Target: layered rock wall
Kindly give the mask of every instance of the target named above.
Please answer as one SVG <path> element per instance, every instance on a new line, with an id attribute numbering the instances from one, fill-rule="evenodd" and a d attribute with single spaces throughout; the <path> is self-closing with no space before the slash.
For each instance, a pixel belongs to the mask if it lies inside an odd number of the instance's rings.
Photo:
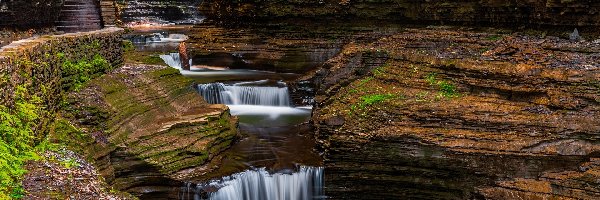
<path id="1" fill-rule="evenodd" d="M 406 23 L 415 22 L 447 23 L 480 25 L 484 24 L 531 25 L 591 26 L 599 25 L 600 13 L 600 2 L 584 0 L 527 0 L 523 1 L 515 0 L 483 0 L 479 1 L 467 0 L 440 0 L 426 1 L 404 0 L 329 0 L 319 1 L 307 0 L 285 1 L 270 0 L 264 1 L 248 0 L 232 1 L 208 0 L 203 2 L 202 8 L 210 18 L 232 19 L 239 21 L 258 19 L 273 19 L 285 17 L 315 18 L 326 19 L 338 18 L 343 20 L 351 17 L 380 20 L 398 20 Z"/>
<path id="2" fill-rule="evenodd" d="M 0 2 L 0 28 L 6 27 L 7 28 L 31 28 L 52 27 L 59 16 L 60 11 L 63 4 L 63 0 L 4 0 Z"/>
<path id="3" fill-rule="evenodd" d="M 384 198 L 422 198 L 442 195 L 450 199 L 485 198 L 492 199 L 548 197 L 553 196 L 565 199 L 598 199 L 597 154 L 600 150 L 600 123 L 597 117 L 600 111 L 600 67 L 595 61 L 600 52 L 600 45 L 589 42 L 574 42 L 553 37 L 538 37 L 519 35 L 503 35 L 432 28 L 428 29 L 411 29 L 368 44 L 351 44 L 312 76 L 318 86 L 313 120 L 321 146 L 326 153 L 328 195 L 343 198 L 379 199 Z M 389 184 L 402 187 L 388 188 Z M 365 191 L 381 191 L 375 194 Z"/>
<path id="4" fill-rule="evenodd" d="M 237 136 L 237 119 L 230 116 L 227 106 L 207 104 L 192 86 L 195 81 L 179 74 L 178 70 L 161 66 L 135 65 L 128 64 L 123 67 L 90 82 L 84 89 L 69 96 L 69 109 L 62 115 L 94 136 L 95 140 L 89 145 L 87 154 L 94 160 L 98 169 L 109 184 L 120 190 L 128 192 L 142 198 L 177 198 L 177 189 L 189 178 L 203 175 L 207 170 L 205 165 L 233 143 Z"/>

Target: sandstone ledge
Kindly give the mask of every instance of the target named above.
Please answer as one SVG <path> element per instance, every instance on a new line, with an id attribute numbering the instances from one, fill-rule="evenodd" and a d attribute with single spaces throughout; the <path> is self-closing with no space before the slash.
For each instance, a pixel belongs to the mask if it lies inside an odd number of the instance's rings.
<path id="1" fill-rule="evenodd" d="M 180 186 L 185 179 L 198 174 L 193 173 L 183 176 L 178 172 L 200 169 L 213 158 L 232 144 L 237 136 L 237 119 L 230 116 L 227 106 L 207 104 L 193 89 L 193 80 L 181 76 L 177 70 L 160 66 L 127 64 L 111 73 L 90 82 L 85 88 L 69 97 L 71 111 L 64 113 L 94 136 L 95 140 L 89 152 L 104 177 L 115 187 L 139 196 L 151 193 L 165 196 L 151 196 L 169 198 L 177 195 L 177 191 L 172 191 Z"/>
<path id="2" fill-rule="evenodd" d="M 600 69 L 594 60 L 600 46 L 591 43 L 566 41 L 551 37 L 543 38 L 515 34 L 507 35 L 435 28 L 431 29 L 411 29 L 368 44 L 349 44 L 339 56 L 330 61 L 312 77 L 319 85 L 313 119 L 322 148 L 326 151 L 327 164 L 333 177 L 353 177 L 364 183 L 377 185 L 375 179 L 400 183 L 408 180 L 403 175 L 407 169 L 423 168 L 449 176 L 467 168 L 466 174 L 474 173 L 483 178 L 457 176 L 469 183 L 462 186 L 438 185 L 426 182 L 423 187 L 441 187 L 431 191 L 463 191 L 462 195 L 447 198 L 472 198 L 478 196 L 473 188 L 480 185 L 493 185 L 490 180 L 525 177 L 535 180 L 545 171 L 576 170 L 580 164 L 596 154 L 600 148 L 597 141 L 599 132 L 600 90 L 597 85 L 600 74 Z M 353 195 L 334 188 L 338 182 L 351 181 L 344 178 L 332 178 L 332 194 Z M 555 190 L 553 194 L 574 198 L 581 198 L 564 190 Z M 597 195 L 594 191 L 575 185 L 578 190 L 584 190 L 588 194 Z M 393 198 L 395 193 L 382 193 L 381 198 Z M 352 169 L 352 161 L 359 162 L 359 170 Z M 416 152 L 407 151 L 414 142 Z M 405 191 L 398 191 L 395 195 L 407 195 Z M 449 192 L 444 195 L 456 196 L 457 192 Z M 377 94 L 381 100 L 372 100 Z M 430 165 L 443 165 L 429 169 Z M 362 172 L 366 176 L 353 176 Z"/>

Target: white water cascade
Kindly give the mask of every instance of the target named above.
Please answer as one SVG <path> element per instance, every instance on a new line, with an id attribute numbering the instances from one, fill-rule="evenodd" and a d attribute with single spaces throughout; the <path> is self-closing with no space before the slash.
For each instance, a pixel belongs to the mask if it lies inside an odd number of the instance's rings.
<path id="1" fill-rule="evenodd" d="M 217 192 L 208 192 L 208 199 L 213 200 L 297 200 L 324 199 L 323 190 L 323 167 L 315 167 L 301 166 L 297 172 L 289 173 L 269 173 L 263 168 L 253 170 L 249 170 L 223 178 L 203 185 L 198 185 L 196 191 L 201 191 L 205 188 L 218 188 Z M 194 199 L 203 199 L 198 195 L 194 195 Z"/>
<path id="2" fill-rule="evenodd" d="M 291 106 L 288 88 L 286 87 L 284 83 L 279 83 L 279 86 L 257 86 L 245 85 L 249 83 L 240 83 L 231 85 L 227 85 L 222 83 L 211 83 L 209 84 L 202 84 L 198 85 L 198 91 L 208 103 L 215 104 L 240 105 L 252 105 L 275 106 L 287 107 Z"/>
<path id="3" fill-rule="evenodd" d="M 167 65 L 171 67 L 179 70 L 182 71 L 181 61 L 179 53 L 171 53 L 168 55 L 160 55 L 160 57 Z M 189 62 L 191 66 L 192 65 L 192 61 L 191 58 Z"/>

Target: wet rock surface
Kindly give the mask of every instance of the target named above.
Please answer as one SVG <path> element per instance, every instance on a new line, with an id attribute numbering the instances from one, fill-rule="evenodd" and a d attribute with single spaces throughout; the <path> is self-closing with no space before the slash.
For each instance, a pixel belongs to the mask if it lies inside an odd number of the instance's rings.
<path id="1" fill-rule="evenodd" d="M 204 165 L 208 163 L 222 151 L 228 148 L 237 136 L 237 120 L 229 115 L 228 108 L 222 105 L 208 105 L 192 88 L 193 80 L 181 76 L 177 70 L 161 66 L 128 64 L 111 73 L 90 82 L 85 88 L 69 97 L 70 108 L 65 115 L 95 137 L 95 142 L 87 149 L 93 149 L 89 152 L 98 169 L 107 182 L 116 188 L 142 198 L 177 198 L 178 188 L 182 185 L 184 180 L 204 174 L 206 170 Z"/>
<path id="2" fill-rule="evenodd" d="M 146 24 L 195 24 L 201 22 L 204 18 L 199 12 L 197 8 L 201 1 L 202 0 L 124 0 L 122 1 L 117 1 L 119 8 L 119 16 L 122 22 L 129 26 L 134 26 Z"/>
<path id="3" fill-rule="evenodd" d="M 421 29 L 409 29 L 371 43 L 355 43 L 347 45 L 340 55 L 328 61 L 322 69 L 310 76 L 317 84 L 316 102 L 313 119 L 322 148 L 326 153 L 326 166 L 328 170 L 326 193 L 333 197 L 348 198 L 357 196 L 367 199 L 408 197 L 413 198 L 433 198 L 439 195 L 449 199 L 481 198 L 496 199 L 512 198 L 514 194 L 529 198 L 552 195 L 573 198 L 593 199 L 598 197 L 595 189 L 583 185 L 595 185 L 595 178 L 583 179 L 579 177 L 594 177 L 593 172 L 578 171 L 579 165 L 594 166 L 583 162 L 594 160 L 600 146 L 597 141 L 600 128 L 598 119 L 600 90 L 596 85 L 600 72 L 595 61 L 599 47 L 590 42 L 518 34 L 496 34 L 442 27 L 432 27 Z M 549 185 L 542 195 L 534 185 L 528 186 L 525 181 Z M 376 195 L 350 191 L 380 191 L 376 188 L 387 188 Z M 580 193 L 561 188 L 571 187 Z M 393 192 L 389 185 L 398 190 Z"/>
<path id="4" fill-rule="evenodd" d="M 23 181 L 23 185 L 27 190 L 26 199 L 90 199 L 135 199 L 135 197 L 125 194 L 114 193 L 110 188 L 101 178 L 96 168 L 84 158 L 72 151 L 64 149 L 56 152 L 52 151 L 47 151 L 43 156 L 44 161 L 32 161 L 27 166 L 28 174 Z M 69 162 L 68 166 L 64 165 Z"/>

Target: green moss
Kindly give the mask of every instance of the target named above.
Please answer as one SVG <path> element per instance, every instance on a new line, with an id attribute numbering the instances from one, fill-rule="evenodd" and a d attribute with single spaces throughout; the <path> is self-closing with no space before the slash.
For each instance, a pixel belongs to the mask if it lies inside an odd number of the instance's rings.
<path id="1" fill-rule="evenodd" d="M 397 95 L 391 94 L 368 94 L 370 95 L 365 95 L 360 97 L 360 102 L 351 106 L 351 113 L 356 111 L 359 109 L 364 109 L 370 106 L 389 100 L 396 98 L 397 98 Z"/>
<path id="2" fill-rule="evenodd" d="M 437 74 L 435 73 L 429 73 L 429 74 L 424 77 L 424 78 L 429 85 L 437 87 L 439 91 L 438 94 L 437 98 L 440 99 L 443 97 L 448 98 L 452 98 L 460 96 L 456 87 L 456 86 L 449 82 L 445 80 L 438 80 L 437 78 Z"/>
<path id="3" fill-rule="evenodd" d="M 491 35 L 485 38 L 485 39 L 489 41 L 497 41 L 503 39 L 503 36 L 499 35 Z"/>
<path id="4" fill-rule="evenodd" d="M 86 155 L 90 153 L 89 151 L 92 150 L 90 147 L 95 142 L 94 138 L 74 126 L 68 121 L 65 119 L 58 119 L 53 123 L 52 127 L 53 131 L 49 134 L 50 142 L 63 145 L 67 148 L 82 155 Z"/>
<path id="5" fill-rule="evenodd" d="M 148 52 L 130 51 L 126 51 L 124 56 L 126 60 L 125 61 L 129 63 L 136 63 L 152 65 L 158 65 L 167 66 L 165 62 L 158 56 L 169 53 L 167 52 L 158 53 L 154 52 Z"/>
<path id="6" fill-rule="evenodd" d="M 90 60 L 84 60 L 72 61 L 68 60 L 64 61 L 61 67 L 62 74 L 64 87 L 66 91 L 74 90 L 78 90 L 87 82 L 93 78 L 98 76 L 99 74 L 103 74 L 107 72 L 112 68 L 108 61 L 104 59 L 101 55 L 97 54 Z M 56 55 L 59 57 L 63 57 L 64 56 Z"/>
<path id="7" fill-rule="evenodd" d="M 122 43 L 122 47 L 124 52 L 129 53 L 135 51 L 135 47 L 131 41 L 127 40 L 123 40 Z"/>

